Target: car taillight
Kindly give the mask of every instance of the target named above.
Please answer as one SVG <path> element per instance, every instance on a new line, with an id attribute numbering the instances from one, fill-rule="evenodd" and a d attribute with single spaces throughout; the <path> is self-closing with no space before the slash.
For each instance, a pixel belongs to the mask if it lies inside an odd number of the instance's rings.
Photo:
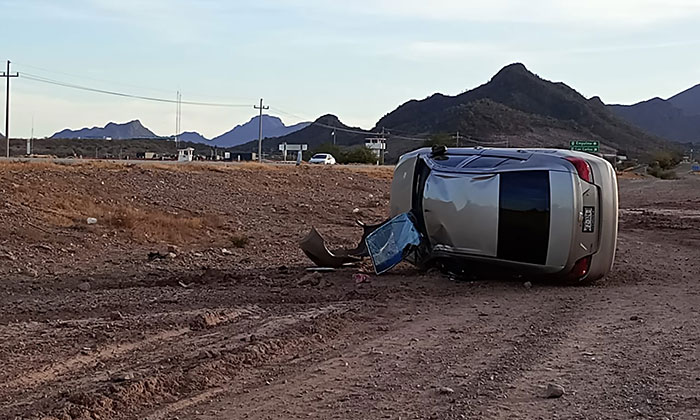
<path id="1" fill-rule="evenodd" d="M 577 261 L 569 275 L 570 280 L 579 280 L 583 278 L 587 275 L 589 271 L 592 258 L 591 256 L 587 256 Z"/>
<path id="2" fill-rule="evenodd" d="M 592 183 L 593 181 L 592 172 L 590 167 L 588 163 L 583 159 L 575 157 L 569 157 L 565 159 L 573 164 L 576 169 L 578 174 L 581 179 L 587 182 Z"/>

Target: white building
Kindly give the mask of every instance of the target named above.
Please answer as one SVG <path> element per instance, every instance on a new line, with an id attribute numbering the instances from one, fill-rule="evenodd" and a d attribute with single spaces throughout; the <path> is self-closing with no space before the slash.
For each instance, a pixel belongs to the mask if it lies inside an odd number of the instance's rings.
<path id="1" fill-rule="evenodd" d="M 181 162 L 191 162 L 193 159 L 193 153 L 195 149 L 193 148 L 187 148 L 185 149 L 178 149 L 178 161 Z"/>

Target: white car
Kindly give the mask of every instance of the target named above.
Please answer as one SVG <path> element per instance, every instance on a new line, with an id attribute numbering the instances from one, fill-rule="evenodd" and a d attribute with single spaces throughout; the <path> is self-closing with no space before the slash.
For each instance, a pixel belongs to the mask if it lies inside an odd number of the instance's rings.
<path id="1" fill-rule="evenodd" d="M 321 154 L 315 154 L 309 161 L 309 163 L 314 164 L 335 165 L 336 163 L 336 159 L 330 154 L 323 153 Z"/>

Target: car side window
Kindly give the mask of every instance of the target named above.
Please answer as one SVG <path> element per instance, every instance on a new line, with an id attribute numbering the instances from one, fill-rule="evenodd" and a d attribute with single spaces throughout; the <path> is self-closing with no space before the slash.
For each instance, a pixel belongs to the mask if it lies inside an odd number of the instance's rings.
<path id="1" fill-rule="evenodd" d="M 549 242 L 551 196 L 549 175 L 549 171 L 516 171 L 500 173 L 498 246 L 497 255 L 500 259 L 533 264 L 546 265 Z"/>

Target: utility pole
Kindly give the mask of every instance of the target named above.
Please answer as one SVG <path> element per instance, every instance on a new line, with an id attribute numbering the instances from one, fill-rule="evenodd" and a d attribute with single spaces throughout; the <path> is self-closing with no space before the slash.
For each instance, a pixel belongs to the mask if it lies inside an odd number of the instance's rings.
<path id="1" fill-rule="evenodd" d="M 333 141 L 333 145 L 336 145 L 336 131 L 334 127 L 332 133 Z"/>
<path id="2" fill-rule="evenodd" d="M 260 102 L 260 106 L 254 106 L 254 109 L 260 109 L 259 122 L 259 135 L 258 154 L 259 162 L 262 163 L 262 153 L 263 119 L 263 110 L 269 110 L 269 106 L 263 106 L 263 100 L 261 97 Z"/>
<path id="3" fill-rule="evenodd" d="M 177 91 L 176 96 L 176 114 L 175 141 L 176 151 L 179 147 L 179 138 L 181 127 L 181 95 L 180 91 Z"/>
<path id="4" fill-rule="evenodd" d="M 383 127 L 381 132 L 378 136 L 367 138 L 365 140 L 365 147 L 373 151 L 377 158 L 377 165 L 384 163 L 384 156 L 386 148 L 386 141 L 385 130 Z"/>
<path id="5" fill-rule="evenodd" d="M 460 135 L 459 131 L 457 131 L 456 136 L 452 137 L 456 140 L 456 147 L 460 147 Z"/>
<path id="6" fill-rule="evenodd" d="M 27 149 L 26 152 L 27 156 L 31 155 L 31 145 L 33 141 L 34 129 L 34 116 L 32 116 L 31 136 L 29 137 L 31 138 L 27 139 L 27 143 L 26 145 Z"/>
<path id="7" fill-rule="evenodd" d="M 7 60 L 7 71 L 3 73 L 0 73 L 0 77 L 6 77 L 6 102 L 5 125 L 6 149 L 6 157 L 10 158 L 10 142 L 9 125 L 10 87 L 10 78 L 19 77 L 19 73 L 15 73 L 14 75 L 10 73 L 10 60 Z"/>

